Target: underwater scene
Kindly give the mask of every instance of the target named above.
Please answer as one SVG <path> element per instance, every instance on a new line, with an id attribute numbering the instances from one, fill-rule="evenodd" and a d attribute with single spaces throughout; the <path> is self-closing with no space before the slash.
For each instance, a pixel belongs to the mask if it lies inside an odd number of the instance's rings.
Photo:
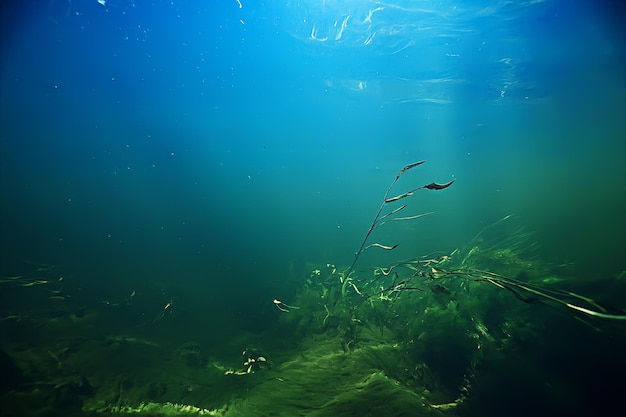
<path id="1" fill-rule="evenodd" d="M 623 1 L 521 0 L 30 0 L 2 2 L 0 79 L 0 417 L 153 416 L 286 417 L 421 417 L 586 416 L 623 415 L 626 385 L 626 7 Z"/>

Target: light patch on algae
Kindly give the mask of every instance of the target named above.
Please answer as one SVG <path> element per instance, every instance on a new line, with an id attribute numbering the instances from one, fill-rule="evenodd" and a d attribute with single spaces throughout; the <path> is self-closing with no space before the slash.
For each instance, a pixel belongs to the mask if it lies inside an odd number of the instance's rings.
<path id="1" fill-rule="evenodd" d="M 272 370 L 272 377 L 257 386 L 244 398 L 231 404 L 223 416 L 228 417 L 255 415 L 324 417 L 359 416 L 385 416 L 389 417 L 413 415 L 428 416 L 442 415 L 440 411 L 431 408 L 424 397 L 425 393 L 422 387 L 410 387 L 390 376 L 400 372 L 402 367 L 401 361 L 397 360 L 400 356 L 399 348 L 389 344 L 370 345 L 344 353 L 338 340 L 316 340 L 312 338 L 297 357 Z"/>
<path id="2" fill-rule="evenodd" d="M 244 376 L 226 375 L 216 372 L 204 382 L 199 382 L 198 392 L 204 395 L 182 396 L 181 392 L 172 392 L 182 403 L 167 402 L 166 397 L 131 405 L 116 403 L 109 401 L 89 401 L 82 410 L 101 415 L 137 415 L 162 417 L 199 415 L 221 417 L 269 416 L 276 417 L 290 417 L 305 416 L 309 417 L 376 416 L 440 416 L 444 412 L 429 405 L 430 394 L 419 380 L 406 378 L 411 371 L 406 363 L 406 350 L 400 345 L 380 340 L 359 344 L 345 352 L 340 337 L 333 337 L 323 334 L 306 337 L 291 356 L 269 368 Z M 240 385 L 241 390 L 221 403 L 214 401 L 208 402 L 203 400 L 206 390 L 230 385 Z M 144 391 L 139 383 L 134 392 L 128 392 L 127 401 Z M 174 391 L 177 376 L 170 375 L 171 383 L 167 386 Z M 203 373 L 213 368 L 205 367 Z"/>
<path id="3" fill-rule="evenodd" d="M 136 407 L 125 406 L 119 407 L 114 407 L 108 412 L 118 415 L 125 415 L 140 414 L 144 416 L 164 417 L 173 416 L 209 416 L 218 417 L 223 415 L 221 410 L 212 410 L 196 407 L 192 405 L 168 403 L 159 403 L 150 402 L 146 403 L 143 403 Z"/>

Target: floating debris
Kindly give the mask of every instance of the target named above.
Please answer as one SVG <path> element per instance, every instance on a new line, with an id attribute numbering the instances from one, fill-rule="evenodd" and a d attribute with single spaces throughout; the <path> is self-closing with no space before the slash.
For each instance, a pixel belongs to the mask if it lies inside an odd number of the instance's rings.
<path id="1" fill-rule="evenodd" d="M 273 302 L 274 304 L 280 311 L 285 312 L 290 312 L 290 309 L 299 309 L 299 307 L 295 306 L 288 305 L 277 299 L 274 299 Z"/>

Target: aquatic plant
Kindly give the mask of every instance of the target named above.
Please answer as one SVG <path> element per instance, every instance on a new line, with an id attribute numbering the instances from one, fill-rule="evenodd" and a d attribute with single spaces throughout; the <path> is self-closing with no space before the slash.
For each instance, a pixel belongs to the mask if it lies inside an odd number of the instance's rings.
<path id="1" fill-rule="evenodd" d="M 426 213 L 404 217 L 395 217 L 397 213 L 406 208 L 406 204 L 382 214 L 387 205 L 409 197 L 420 189 L 442 190 L 453 184 L 454 180 L 443 184 L 430 183 L 392 197 L 388 197 L 392 189 L 404 173 L 426 162 L 420 161 L 408 165 L 400 170 L 385 193 L 382 203 L 357 252 L 351 265 L 342 276 L 341 287 L 341 297 L 346 298 L 348 288 L 352 287 L 362 299 L 355 309 L 372 300 L 385 301 L 393 303 L 406 291 L 428 289 L 433 292 L 450 294 L 444 283 L 453 280 L 461 280 L 487 283 L 511 293 L 518 299 L 526 303 L 538 302 L 562 308 L 579 316 L 579 319 L 595 319 L 618 322 L 626 321 L 626 314 L 623 310 L 605 305 L 588 297 L 569 291 L 512 277 L 502 274 L 478 268 L 477 264 L 485 264 L 484 259 L 507 266 L 509 271 L 521 271 L 535 266 L 528 261 L 524 261 L 519 257 L 526 234 L 522 228 L 502 239 L 486 241 L 482 237 L 488 230 L 510 219 L 510 215 L 488 226 L 476 235 L 464 250 L 456 250 L 449 255 L 433 256 L 420 256 L 394 263 L 384 267 L 375 267 L 371 277 L 352 277 L 355 267 L 361 255 L 367 250 L 374 247 L 391 251 L 399 245 L 384 245 L 376 242 L 365 246 L 375 228 L 392 221 L 404 221 L 417 219 L 432 213 Z M 484 262 L 473 262 L 480 256 Z"/>
<path id="2" fill-rule="evenodd" d="M 405 166 L 396 174 L 395 178 L 387 189 L 380 207 L 363 240 L 359 249 L 355 254 L 354 260 L 345 274 L 345 279 L 343 287 L 349 282 L 350 276 L 361 254 L 370 248 L 375 247 L 386 250 L 393 250 L 399 245 L 395 244 L 391 246 L 378 243 L 373 243 L 367 246 L 365 246 L 370 236 L 375 228 L 389 222 L 396 221 L 402 221 L 413 220 L 433 213 L 432 212 L 404 217 L 392 217 L 406 208 L 406 204 L 399 207 L 381 216 L 382 212 L 388 204 L 396 202 L 413 195 L 420 189 L 441 190 L 446 188 L 453 184 L 454 179 L 444 184 L 439 184 L 434 182 L 421 186 L 400 194 L 393 197 L 389 197 L 390 192 L 403 174 L 408 171 L 424 163 L 426 161 L 419 161 Z M 341 293 L 345 293 L 344 287 Z"/>

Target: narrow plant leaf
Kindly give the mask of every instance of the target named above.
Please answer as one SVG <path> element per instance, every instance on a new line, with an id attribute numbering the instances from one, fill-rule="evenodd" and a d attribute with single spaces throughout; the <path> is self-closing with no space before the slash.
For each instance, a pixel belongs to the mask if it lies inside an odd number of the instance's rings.
<path id="1" fill-rule="evenodd" d="M 428 213 L 424 213 L 412 216 L 404 217 L 398 217 L 387 220 L 389 221 L 400 221 L 411 220 L 423 217 L 429 215 L 434 214 L 434 212 L 426 212 Z"/>
<path id="2" fill-rule="evenodd" d="M 388 246 L 377 243 L 373 243 L 364 248 L 363 251 L 364 251 L 372 247 L 377 247 L 386 250 L 391 250 L 395 249 L 398 245 L 399 244 L 396 244 L 392 246 Z"/>
<path id="3" fill-rule="evenodd" d="M 384 203 L 389 203 L 400 200 L 407 197 L 411 196 L 417 191 L 425 187 L 422 186 L 401 194 L 394 197 L 388 198 L 384 200 Z"/>
<path id="4" fill-rule="evenodd" d="M 377 221 L 377 223 L 382 224 L 384 219 L 389 217 L 393 215 L 407 207 L 407 205 L 402 205 L 404 206 L 399 207 L 384 215 L 380 217 Z"/>
<path id="5" fill-rule="evenodd" d="M 396 180 L 404 173 L 409 170 L 424 163 L 426 161 L 422 160 L 408 165 L 404 167 L 400 170 L 396 176 Z"/>
<path id="6" fill-rule="evenodd" d="M 454 179 L 449 182 L 444 184 L 442 184 L 434 183 L 434 182 L 424 186 L 423 188 L 424 188 L 432 190 L 439 190 L 444 189 L 448 187 L 453 184 L 455 180 Z"/>

